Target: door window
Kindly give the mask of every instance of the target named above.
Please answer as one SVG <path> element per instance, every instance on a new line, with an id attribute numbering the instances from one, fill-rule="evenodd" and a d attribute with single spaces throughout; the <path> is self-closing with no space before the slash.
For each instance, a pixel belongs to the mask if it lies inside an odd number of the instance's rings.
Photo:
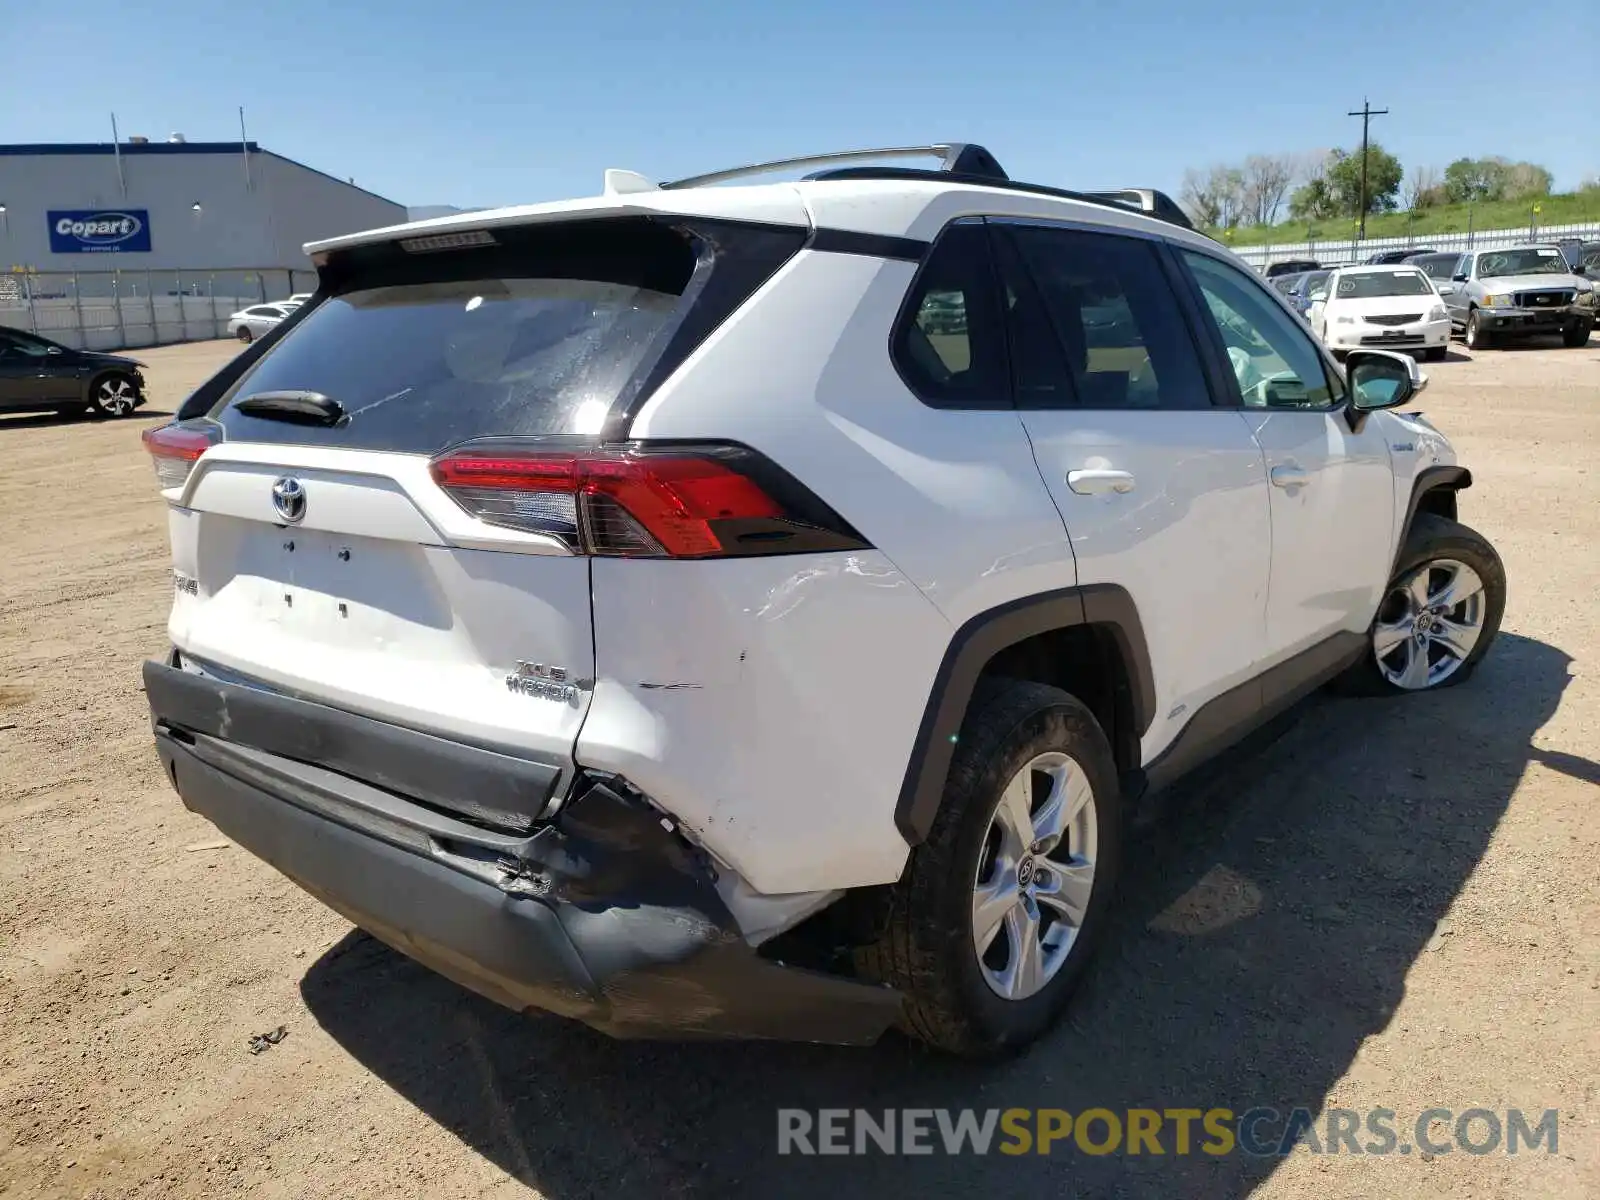
<path id="1" fill-rule="evenodd" d="M 1204 409 L 1212 403 L 1197 350 L 1153 243 L 1143 239 L 1049 227 L 997 224 L 993 227 L 999 240 L 1018 405 L 1031 408 L 1078 407 L 1094 409 Z"/>
<path id="2" fill-rule="evenodd" d="M 1319 409 L 1328 408 L 1342 391 L 1324 368 L 1323 359 L 1305 329 L 1244 272 L 1206 254 L 1183 251 L 1183 256 L 1192 271 L 1223 344 L 1239 388 L 1242 403 L 1247 407 Z"/>
<path id="3" fill-rule="evenodd" d="M 7 332 L 0 334 L 0 357 L 21 358 L 41 358 L 49 355 L 49 345 L 19 333 Z"/>

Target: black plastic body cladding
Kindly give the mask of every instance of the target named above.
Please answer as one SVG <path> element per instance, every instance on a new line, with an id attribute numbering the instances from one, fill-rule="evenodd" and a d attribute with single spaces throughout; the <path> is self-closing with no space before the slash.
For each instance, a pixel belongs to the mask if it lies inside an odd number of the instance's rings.
<path id="1" fill-rule="evenodd" d="M 895 812 L 896 826 L 913 846 L 925 839 L 940 805 L 957 737 L 976 684 L 985 666 L 999 651 L 1042 633 L 1091 623 L 1108 629 L 1115 637 L 1130 673 L 1135 726 L 1141 736 L 1153 720 L 1154 694 L 1153 674 L 1142 628 L 1131 596 L 1119 586 L 1098 584 L 1058 590 L 1014 602 L 972 617 L 955 633 L 941 663 L 912 751 Z"/>

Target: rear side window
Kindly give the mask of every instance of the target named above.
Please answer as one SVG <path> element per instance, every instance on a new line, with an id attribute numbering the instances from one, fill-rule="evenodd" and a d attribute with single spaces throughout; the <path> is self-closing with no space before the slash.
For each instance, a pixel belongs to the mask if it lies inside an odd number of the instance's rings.
<path id="1" fill-rule="evenodd" d="M 909 292 L 891 342 L 891 356 L 904 382 L 921 399 L 930 406 L 948 408 L 1011 408 L 1004 326 L 1000 318 L 995 271 L 984 226 L 976 222 L 960 222 L 947 227 L 931 249 Z"/>
<path id="2" fill-rule="evenodd" d="M 333 292 L 225 392 L 213 410 L 230 440 L 311 443 L 428 454 L 469 439 L 487 436 L 600 435 L 612 411 L 660 361 L 695 301 L 707 299 L 713 251 L 684 232 L 645 220 L 586 222 L 497 233 L 498 244 L 409 254 L 396 245 L 359 249 L 349 261 L 334 260 L 325 270 Z M 283 391 L 315 391 L 338 401 L 348 419 L 335 427 L 273 420 L 240 412 L 233 405 L 254 394 Z M 801 241 L 798 233 L 760 274 L 769 274 Z M 739 238 L 738 228 L 722 230 L 718 253 Z M 729 312 L 753 286 L 722 306 Z"/>
<path id="3" fill-rule="evenodd" d="M 1143 239 L 1038 226 L 995 225 L 1007 286 L 1019 406 L 1060 407 L 1069 404 L 1095 409 L 1201 409 L 1212 403 L 1195 344 L 1153 244 Z"/>

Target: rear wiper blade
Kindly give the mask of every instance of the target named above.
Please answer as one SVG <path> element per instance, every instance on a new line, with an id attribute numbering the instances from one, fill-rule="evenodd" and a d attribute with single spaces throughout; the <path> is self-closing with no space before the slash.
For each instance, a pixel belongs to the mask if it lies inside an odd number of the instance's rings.
<path id="1" fill-rule="evenodd" d="M 255 393 L 235 403 L 234 408 L 238 411 L 258 418 L 326 426 L 337 426 L 348 422 L 349 416 L 341 402 L 321 393 L 303 390 L 279 390 Z"/>

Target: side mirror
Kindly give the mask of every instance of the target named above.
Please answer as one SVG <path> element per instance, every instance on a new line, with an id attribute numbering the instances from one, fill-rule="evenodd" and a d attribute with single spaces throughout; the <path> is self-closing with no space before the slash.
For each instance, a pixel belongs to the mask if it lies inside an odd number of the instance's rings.
<path id="1" fill-rule="evenodd" d="M 1326 301 L 1327 293 L 1325 289 L 1319 289 L 1309 293 L 1309 302 L 1314 303 Z"/>
<path id="2" fill-rule="evenodd" d="M 1395 408 L 1408 402 L 1426 387 L 1427 381 L 1414 358 L 1407 354 L 1378 350 L 1353 350 L 1346 358 L 1346 371 L 1350 392 L 1347 414 L 1352 431 L 1358 431 L 1369 412 Z"/>
<path id="3" fill-rule="evenodd" d="M 1574 274 L 1581 276 L 1585 276 L 1589 273 L 1586 265 L 1582 263 L 1573 265 L 1572 270 Z"/>
<path id="4" fill-rule="evenodd" d="M 1452 276 L 1452 281 L 1460 283 L 1464 283 L 1468 281 L 1468 276 L 1464 274 L 1456 274 Z"/>
<path id="5" fill-rule="evenodd" d="M 62 348 L 55 346 L 48 346 L 46 352 L 47 354 L 54 355 L 58 355 L 62 353 Z"/>

